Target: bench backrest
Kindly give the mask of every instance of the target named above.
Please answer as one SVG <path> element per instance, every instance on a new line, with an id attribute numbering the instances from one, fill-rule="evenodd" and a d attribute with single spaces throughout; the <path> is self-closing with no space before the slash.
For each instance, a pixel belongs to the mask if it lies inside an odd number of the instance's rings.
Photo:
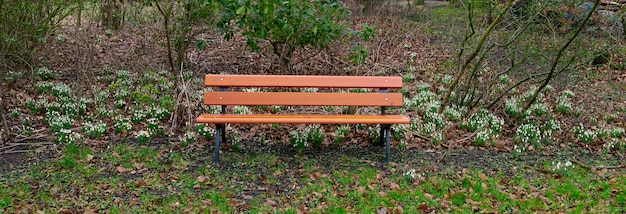
<path id="1" fill-rule="evenodd" d="M 402 77 L 369 76 L 301 76 L 279 75 L 205 75 L 205 86 L 210 87 L 219 87 L 223 90 L 212 92 L 204 92 L 204 103 L 208 105 L 277 105 L 300 106 L 402 106 L 403 97 L 401 93 L 386 93 L 388 89 L 393 89 L 402 88 Z M 321 92 L 317 93 L 297 92 L 229 92 L 225 90 L 230 87 L 263 87 L 286 88 L 370 88 L 379 89 L 379 92 L 371 93 L 333 93 Z"/>

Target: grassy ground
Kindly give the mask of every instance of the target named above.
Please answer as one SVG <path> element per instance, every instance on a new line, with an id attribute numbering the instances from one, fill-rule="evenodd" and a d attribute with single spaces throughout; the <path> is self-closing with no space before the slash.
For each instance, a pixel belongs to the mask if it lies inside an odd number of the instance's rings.
<path id="1" fill-rule="evenodd" d="M 222 153 L 222 165 L 213 165 L 211 148 L 198 148 L 179 150 L 167 143 L 144 145 L 126 142 L 97 150 L 79 146 L 67 146 L 58 158 L 19 168 L 4 168 L 0 182 L 0 212 L 35 211 L 71 213 L 76 212 L 92 213 L 97 212 L 124 213 L 223 212 L 339 213 L 367 213 L 385 211 L 389 213 L 446 212 L 575 212 L 590 212 L 613 213 L 626 211 L 626 175 L 611 167 L 621 162 L 613 156 L 591 154 L 584 151 L 530 152 L 520 156 L 510 153 L 485 150 L 437 151 L 394 151 L 393 163 L 383 164 L 383 149 L 343 146 L 332 147 L 299 155 L 275 152 L 286 149 L 279 146 L 269 146 L 260 150 L 245 146 L 238 152 L 226 151 Z"/>
<path id="2" fill-rule="evenodd" d="M 582 62 L 555 79 L 553 88 L 538 105 L 547 109 L 532 114 L 527 121 L 516 120 L 506 107 L 513 98 L 523 99 L 530 90 L 523 86 L 506 98 L 486 116 L 488 123 L 460 108 L 443 115 L 435 114 L 442 91 L 455 70 L 455 53 L 464 28 L 462 8 L 440 7 L 431 10 L 417 7 L 418 12 L 401 17 L 357 16 L 350 19 L 356 24 L 371 23 L 379 29 L 368 63 L 356 66 L 344 62 L 349 47 L 342 43 L 296 67 L 306 74 L 403 75 L 405 99 L 411 103 L 395 110 L 412 118 L 412 126 L 393 126 L 392 163 L 385 164 L 383 148 L 369 146 L 378 129 L 364 126 L 346 126 L 344 133 L 340 127 L 271 125 L 228 126 L 228 141 L 222 151 L 222 165 L 213 165 L 212 129 L 188 122 L 198 115 L 219 109 L 202 105 L 202 75 L 208 73 L 273 74 L 272 59 L 261 53 L 250 52 L 242 39 L 229 42 L 216 39 L 205 52 L 192 50 L 191 68 L 178 74 L 166 72 L 158 22 L 110 33 L 95 26 L 75 34 L 72 26 L 61 27 L 59 34 L 67 37 L 45 46 L 50 69 L 40 68 L 20 73 L 0 84 L 8 89 L 6 115 L 16 142 L 0 143 L 0 212 L 89 213 L 273 212 L 278 213 L 409 213 L 490 212 L 501 213 L 564 212 L 579 213 L 586 212 L 615 213 L 626 212 L 625 134 L 626 108 L 623 42 L 616 45 L 610 63 L 594 67 Z M 228 111 L 245 113 L 344 112 L 342 108 L 299 108 L 254 106 L 249 108 L 229 107 Z M 301 137 L 314 133 L 323 136 L 318 148 L 305 148 L 303 153 L 296 152 L 292 131 Z M 97 43 L 95 63 L 83 70 L 75 56 L 87 49 L 77 44 Z M 601 49 L 606 43 L 586 33 L 580 49 Z M 519 75 L 542 69 L 547 63 L 543 61 L 520 69 Z M 557 47 L 564 35 L 556 35 L 554 39 L 537 39 Z M 480 141 L 478 128 L 495 135 Z M 358 113 L 378 112 L 377 108 L 359 108 Z M 207 38 L 221 38 L 217 32 L 207 32 Z M 531 125 L 528 132 L 519 131 L 522 124 Z M 479 127 L 467 128 L 473 123 L 471 118 L 477 118 Z M 551 52 L 536 48 L 536 53 Z M 511 82 L 496 86 L 507 88 Z M 540 45 L 529 43 L 531 49 Z"/>

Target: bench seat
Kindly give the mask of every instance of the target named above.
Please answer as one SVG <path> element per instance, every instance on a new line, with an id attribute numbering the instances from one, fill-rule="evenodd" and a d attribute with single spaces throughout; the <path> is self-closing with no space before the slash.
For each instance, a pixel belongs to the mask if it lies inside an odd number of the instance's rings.
<path id="1" fill-rule="evenodd" d="M 200 123 L 219 124 L 299 124 L 409 124 L 410 122 L 409 118 L 403 115 L 310 115 L 298 114 L 294 115 L 290 114 L 202 114 L 197 118 L 196 122 Z"/>

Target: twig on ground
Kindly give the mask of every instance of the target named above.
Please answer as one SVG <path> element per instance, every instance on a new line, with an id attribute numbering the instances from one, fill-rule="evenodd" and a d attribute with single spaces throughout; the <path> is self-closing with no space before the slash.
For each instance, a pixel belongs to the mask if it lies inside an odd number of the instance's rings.
<path id="1" fill-rule="evenodd" d="M 572 162 L 578 165 L 583 168 L 588 170 L 595 171 L 605 169 L 617 169 L 626 168 L 626 166 L 625 165 L 611 166 L 590 166 L 580 161 L 571 159 L 573 160 L 570 162 Z"/>
<path id="2" fill-rule="evenodd" d="M 19 143 L 15 142 L 17 143 L 8 143 L 8 145 L 13 146 L 35 146 L 48 145 L 52 145 L 56 143 L 50 142 L 40 142 L 34 143 L 36 142 L 30 143 Z"/>
<path id="3" fill-rule="evenodd" d="M 467 140 L 477 134 L 475 133 L 477 132 L 471 132 L 473 133 L 466 134 L 465 137 L 462 138 L 458 140 L 454 141 L 448 144 L 451 144 L 449 145 L 453 144 L 457 144 Z"/>
<path id="4" fill-rule="evenodd" d="M 7 154 L 22 153 L 34 152 L 37 149 L 30 149 L 26 150 L 12 150 L 1 152 L 0 154 Z"/>

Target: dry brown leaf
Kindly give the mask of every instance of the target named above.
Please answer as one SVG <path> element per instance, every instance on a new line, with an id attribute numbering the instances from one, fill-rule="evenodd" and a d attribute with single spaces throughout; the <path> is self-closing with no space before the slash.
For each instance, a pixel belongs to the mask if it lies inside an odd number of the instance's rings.
<path id="1" fill-rule="evenodd" d="M 146 182 L 142 180 L 142 181 L 137 182 L 135 186 L 138 188 L 144 187 L 148 187 L 149 186 Z"/>
<path id="2" fill-rule="evenodd" d="M 484 173 L 480 172 L 479 171 L 478 177 L 483 181 L 487 181 L 488 179 L 488 178 Z"/>
<path id="3" fill-rule="evenodd" d="M 426 204 L 420 204 L 419 206 L 418 204 L 418 209 L 422 210 L 420 211 L 425 211 L 429 209 L 429 206 Z"/>
<path id="4" fill-rule="evenodd" d="M 133 169 L 129 169 L 122 166 L 117 166 L 116 168 L 117 172 L 122 173 L 126 173 L 131 171 Z"/>
<path id="5" fill-rule="evenodd" d="M 401 191 L 400 187 L 399 185 L 395 183 L 391 183 L 390 185 L 390 189 L 394 191 Z"/>
<path id="6" fill-rule="evenodd" d="M 394 208 L 394 213 L 396 213 L 403 214 L 404 212 L 404 211 L 403 207 L 399 206 L 398 206 Z"/>
<path id="7" fill-rule="evenodd" d="M 366 192 L 365 188 L 363 186 L 359 186 L 357 189 L 358 192 L 362 194 Z"/>
<path id="8" fill-rule="evenodd" d="M 433 199 L 433 196 L 432 195 L 428 193 L 424 193 L 424 197 L 426 197 L 428 199 Z"/>
<path id="9" fill-rule="evenodd" d="M 198 176 L 196 180 L 201 183 L 204 183 L 208 181 L 208 178 L 205 176 Z"/>
<path id="10" fill-rule="evenodd" d="M 306 207 L 302 206 L 300 207 L 298 207 L 297 212 L 297 214 L 306 214 L 310 213 Z"/>
<path id="11" fill-rule="evenodd" d="M 380 191 L 378 194 L 379 197 L 387 197 L 388 195 L 388 193 L 383 191 Z"/>
<path id="12" fill-rule="evenodd" d="M 376 180 L 379 180 L 383 178 L 381 177 L 383 177 L 381 173 L 378 173 L 376 176 Z"/>
<path id="13" fill-rule="evenodd" d="M 59 210 L 59 213 L 66 214 L 71 214 L 75 213 L 74 211 L 69 209 L 63 208 Z"/>
<path id="14" fill-rule="evenodd" d="M 267 199 L 265 203 L 266 204 L 270 206 L 275 206 L 276 204 L 276 202 L 270 199 Z"/>
<path id="15" fill-rule="evenodd" d="M 377 214 L 387 214 L 388 212 L 386 207 L 383 207 L 377 210 Z"/>
<path id="16" fill-rule="evenodd" d="M 93 210 L 87 207 L 87 209 L 86 207 L 83 211 L 83 214 L 93 214 L 97 213 Z"/>

